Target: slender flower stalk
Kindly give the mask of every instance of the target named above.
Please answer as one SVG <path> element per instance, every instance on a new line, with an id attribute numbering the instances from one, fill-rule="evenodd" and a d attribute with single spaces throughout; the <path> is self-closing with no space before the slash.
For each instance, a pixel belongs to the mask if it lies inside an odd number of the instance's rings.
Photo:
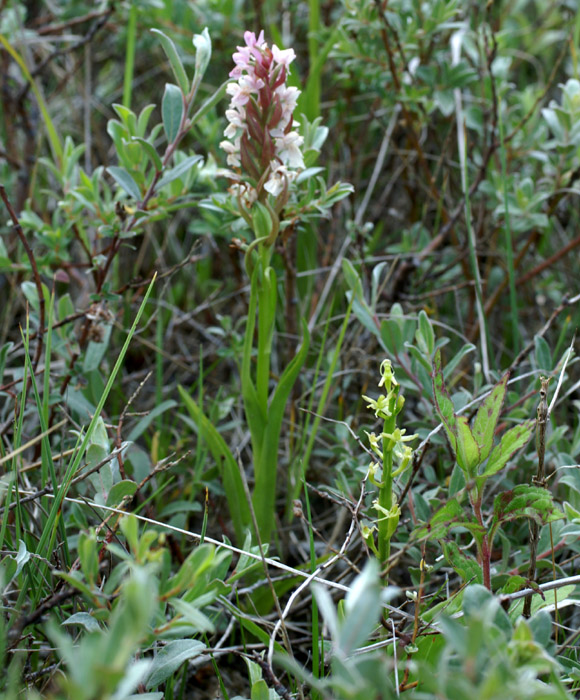
<path id="1" fill-rule="evenodd" d="M 233 56 L 235 66 L 229 74 L 233 80 L 226 88 L 231 100 L 226 115 L 228 123 L 221 146 L 226 153 L 229 169 L 224 174 L 231 180 L 230 192 L 236 197 L 239 213 L 254 231 L 255 240 L 246 247 L 246 266 L 251 284 L 250 300 L 241 371 L 242 393 L 246 417 L 251 436 L 255 483 L 253 501 L 260 537 L 265 544 L 270 541 L 274 524 L 279 436 L 289 394 L 308 352 L 308 336 L 306 332 L 302 347 L 280 377 L 273 390 L 270 369 L 277 305 L 277 278 L 270 261 L 280 228 L 280 215 L 289 198 L 291 184 L 304 164 L 301 148 L 304 139 L 296 132 L 293 114 L 299 94 L 297 89 L 286 85 L 290 64 L 296 57 L 293 49 L 281 50 L 274 44 L 271 49 L 264 40 L 264 33 L 245 32 L 245 46 L 239 46 Z M 257 329 L 257 349 L 253 346 Z"/>
<path id="2" fill-rule="evenodd" d="M 379 488 L 378 498 L 372 504 L 378 515 L 378 550 L 374 544 L 373 531 L 367 527 L 362 535 L 378 557 L 382 565 L 386 564 L 390 554 L 390 541 L 398 525 L 400 514 L 400 508 L 393 493 L 393 479 L 407 468 L 412 456 L 412 449 L 404 443 L 414 440 L 418 435 L 406 435 L 406 430 L 396 427 L 397 417 L 404 405 L 404 398 L 399 393 L 400 386 L 396 380 L 390 360 L 383 360 L 380 369 L 381 377 L 379 388 L 384 387 L 387 393 L 375 399 L 363 396 L 368 403 L 368 408 L 374 410 L 376 417 L 384 420 L 383 431 L 378 437 L 374 433 L 368 434 L 370 447 L 382 462 L 382 474 L 378 480 L 379 464 L 374 462 L 369 467 L 369 480 Z"/>

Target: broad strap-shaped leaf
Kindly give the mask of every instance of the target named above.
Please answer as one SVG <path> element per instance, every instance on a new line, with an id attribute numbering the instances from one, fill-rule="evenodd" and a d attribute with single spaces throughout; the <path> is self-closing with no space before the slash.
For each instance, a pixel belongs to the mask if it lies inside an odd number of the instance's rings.
<path id="1" fill-rule="evenodd" d="M 535 419 L 530 419 L 513 427 L 503 434 L 500 443 L 493 448 L 487 464 L 482 476 L 488 477 L 496 473 L 502 469 L 517 451 L 524 447 L 529 440 L 533 432 L 535 425 Z"/>
<path id="2" fill-rule="evenodd" d="M 439 349 L 435 355 L 433 362 L 433 371 L 432 375 L 433 383 L 433 392 L 436 410 L 442 422 L 454 453 L 457 454 L 456 419 L 453 405 L 445 386 L 441 364 L 441 354 Z"/>
<path id="3" fill-rule="evenodd" d="M 470 428 L 466 416 L 455 416 L 456 420 L 456 427 L 457 451 L 456 455 L 458 464 L 470 477 L 474 475 L 481 461 L 479 448 Z"/>
<path id="4" fill-rule="evenodd" d="M 445 558 L 448 563 L 465 582 L 483 583 L 483 577 L 481 567 L 475 558 L 461 551 L 457 544 L 452 541 L 447 542 L 442 542 L 443 550 Z"/>
<path id="5" fill-rule="evenodd" d="M 456 498 L 452 498 L 438 510 L 427 524 L 416 531 L 415 534 L 418 539 L 443 539 L 454 528 L 462 527 L 470 531 L 479 543 L 486 530 L 476 522 L 474 518 L 468 516 L 461 505 Z"/>
<path id="6" fill-rule="evenodd" d="M 310 337 L 306 323 L 302 319 L 303 335 L 302 344 L 298 352 L 281 375 L 268 409 L 267 425 L 264 431 L 260 452 L 260 459 L 254 461 L 255 477 L 255 486 L 253 495 L 254 507 L 262 540 L 268 543 L 274 525 L 276 469 L 280 433 L 288 398 L 307 357 L 310 344 Z"/>
<path id="7" fill-rule="evenodd" d="M 180 396 L 197 428 L 198 434 L 202 435 L 219 469 L 225 491 L 229 509 L 235 529 L 237 540 L 241 543 L 244 539 L 244 534 L 246 529 L 251 526 L 251 518 L 249 506 L 246 499 L 244 487 L 237 462 L 224 440 L 212 423 L 204 414 L 194 400 L 183 387 L 178 386 Z"/>
<path id="8" fill-rule="evenodd" d="M 498 526 L 506 522 L 525 517 L 534 519 L 541 525 L 563 518 L 563 514 L 554 503 L 550 491 L 542 487 L 532 486 L 525 484 L 520 484 L 513 489 L 499 494 L 494 501 L 494 513 L 491 528 L 492 534 Z"/>
<path id="9" fill-rule="evenodd" d="M 480 406 L 474 420 L 472 433 L 480 449 L 480 456 L 482 462 L 489 456 L 491 451 L 493 442 L 493 438 L 503 403 L 506 391 L 509 373 L 506 373 L 498 384 L 493 389 Z"/>
<path id="10" fill-rule="evenodd" d="M 254 450 L 253 458 L 255 462 L 260 462 L 260 454 L 256 454 L 260 447 L 260 439 L 264 432 L 268 418 L 260 404 L 256 388 L 252 379 L 251 364 L 254 334 L 256 322 L 257 300 L 257 288 L 258 266 L 253 270 L 246 328 L 244 335 L 244 343 L 242 360 L 241 377 L 242 394 L 246 416 L 252 437 L 252 443 Z"/>

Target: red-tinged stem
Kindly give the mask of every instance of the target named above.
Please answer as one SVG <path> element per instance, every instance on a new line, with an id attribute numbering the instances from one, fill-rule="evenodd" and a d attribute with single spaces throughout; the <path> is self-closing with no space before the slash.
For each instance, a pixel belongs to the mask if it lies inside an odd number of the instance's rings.
<path id="1" fill-rule="evenodd" d="M 491 591 L 490 561 L 491 561 L 491 549 L 487 533 L 484 532 L 480 549 L 481 564 L 483 577 L 484 586 Z M 478 524 L 484 527 L 483 519 L 481 511 L 481 495 L 477 494 L 476 498 L 472 498 L 472 505 Z"/>

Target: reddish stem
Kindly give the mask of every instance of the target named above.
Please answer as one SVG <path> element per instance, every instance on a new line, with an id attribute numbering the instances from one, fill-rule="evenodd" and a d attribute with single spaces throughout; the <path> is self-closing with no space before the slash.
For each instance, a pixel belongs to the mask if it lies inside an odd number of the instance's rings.
<path id="1" fill-rule="evenodd" d="M 491 591 L 490 563 L 491 559 L 491 549 L 487 533 L 484 532 L 480 549 L 481 564 L 483 577 L 484 586 Z M 472 505 L 478 524 L 484 527 L 483 519 L 481 511 L 481 496 L 479 493 L 476 498 L 472 500 Z"/>

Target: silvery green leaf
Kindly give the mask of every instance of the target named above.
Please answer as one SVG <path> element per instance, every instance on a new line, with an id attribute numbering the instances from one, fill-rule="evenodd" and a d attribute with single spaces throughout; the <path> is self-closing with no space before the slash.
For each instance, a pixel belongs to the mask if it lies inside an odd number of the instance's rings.
<path id="1" fill-rule="evenodd" d="M 184 111 L 183 96 L 180 88 L 176 85 L 170 84 L 166 84 L 162 104 L 162 119 L 164 128 L 168 143 L 173 143 L 178 135 Z"/>
<path id="2" fill-rule="evenodd" d="M 153 661 L 150 673 L 146 683 L 146 688 L 150 689 L 159 685 L 169 678 L 183 663 L 192 658 L 201 654 L 206 647 L 205 644 L 197 640 L 185 639 L 170 642 L 158 652 Z"/>
<path id="3" fill-rule="evenodd" d="M 159 36 L 163 48 L 169 60 L 175 77 L 183 94 L 187 94 L 189 91 L 189 82 L 183 65 L 173 41 L 158 29 L 152 29 L 151 31 Z"/>
<path id="4" fill-rule="evenodd" d="M 194 35 L 193 42 L 196 49 L 195 80 L 201 80 L 211 59 L 212 49 L 211 39 L 207 27 L 199 34 Z"/>

